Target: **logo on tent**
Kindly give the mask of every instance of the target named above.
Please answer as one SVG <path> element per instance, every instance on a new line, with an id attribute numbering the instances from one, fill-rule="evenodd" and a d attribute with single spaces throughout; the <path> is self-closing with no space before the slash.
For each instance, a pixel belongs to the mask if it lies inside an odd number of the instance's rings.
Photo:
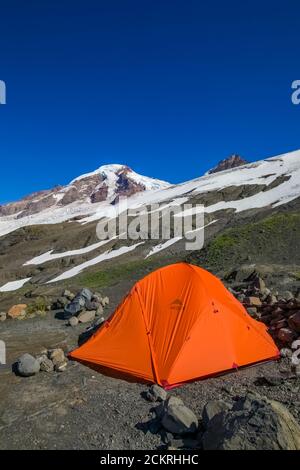
<path id="1" fill-rule="evenodd" d="M 178 312 L 182 309 L 184 304 L 183 303 L 180 299 L 178 299 L 174 300 L 171 304 L 171 309 L 176 311 Z"/>

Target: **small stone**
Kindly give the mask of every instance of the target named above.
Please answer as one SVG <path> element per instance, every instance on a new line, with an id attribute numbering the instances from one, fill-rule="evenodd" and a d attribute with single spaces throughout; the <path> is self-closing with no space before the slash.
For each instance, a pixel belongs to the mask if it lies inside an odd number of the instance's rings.
<path id="1" fill-rule="evenodd" d="M 293 294 L 289 291 L 285 291 L 283 294 L 283 296 L 282 296 L 286 301 L 293 300 L 294 298 Z"/>
<path id="2" fill-rule="evenodd" d="M 94 293 L 91 300 L 94 301 L 101 303 L 102 297 L 103 296 L 99 293 Z"/>
<path id="3" fill-rule="evenodd" d="M 292 355 L 292 350 L 288 348 L 282 348 L 280 351 L 280 353 L 281 357 L 286 358 L 288 357 L 289 359 Z"/>
<path id="4" fill-rule="evenodd" d="M 264 291 L 262 290 L 266 289 L 266 285 L 263 279 L 259 277 L 257 277 L 254 282 L 254 286 L 257 288 L 261 291 Z"/>
<path id="5" fill-rule="evenodd" d="M 70 318 L 68 322 L 69 325 L 73 327 L 77 326 L 79 322 L 78 318 L 75 316 L 74 316 Z"/>
<path id="6" fill-rule="evenodd" d="M 75 296 L 71 291 L 66 289 L 63 293 L 64 294 L 62 294 L 64 298 L 65 296 L 68 300 L 72 301 L 75 297 Z"/>
<path id="7" fill-rule="evenodd" d="M 84 311 L 79 314 L 77 318 L 80 323 L 85 323 L 93 321 L 95 317 L 95 311 Z"/>
<path id="8" fill-rule="evenodd" d="M 252 317 L 256 317 L 257 315 L 257 308 L 255 307 L 247 307 L 247 311 L 250 316 Z"/>
<path id="9" fill-rule="evenodd" d="M 157 401 L 161 402 L 167 399 L 167 392 L 161 387 L 156 384 L 153 384 L 148 390 L 146 394 L 146 396 L 147 400 L 153 402 L 157 402 Z"/>
<path id="10" fill-rule="evenodd" d="M 103 313 L 103 306 L 101 305 L 99 305 L 96 311 L 96 316 L 101 316 Z"/>
<path id="11" fill-rule="evenodd" d="M 259 297 L 254 296 L 250 296 L 245 299 L 246 304 L 249 305 L 256 307 L 258 307 L 262 305 L 262 303 L 260 299 L 259 298 Z"/>
<path id="12" fill-rule="evenodd" d="M 7 319 L 7 315 L 6 312 L 1 312 L 0 315 L 0 322 L 2 322 L 6 320 Z"/>
<path id="13" fill-rule="evenodd" d="M 103 307 L 107 306 L 109 303 L 109 298 L 106 296 L 101 299 L 101 303 Z"/>
<path id="14" fill-rule="evenodd" d="M 25 353 L 18 359 L 17 364 L 17 370 L 20 375 L 24 377 L 28 377 L 34 375 L 39 372 L 40 368 L 40 363 L 31 355 L 27 353 Z"/>
<path id="15" fill-rule="evenodd" d="M 86 301 L 85 305 L 85 309 L 89 311 L 97 311 L 97 310 L 101 305 L 101 304 L 95 301 Z"/>
<path id="16" fill-rule="evenodd" d="M 67 362 L 65 359 L 65 361 L 58 364 L 54 364 L 56 365 L 54 367 L 55 371 L 60 372 L 64 372 L 66 370 L 67 366 Z"/>

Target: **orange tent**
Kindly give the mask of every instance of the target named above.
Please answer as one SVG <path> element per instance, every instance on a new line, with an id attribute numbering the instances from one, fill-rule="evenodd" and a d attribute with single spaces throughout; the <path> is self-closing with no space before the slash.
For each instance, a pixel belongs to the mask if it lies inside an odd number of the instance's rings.
<path id="1" fill-rule="evenodd" d="M 250 317 L 244 307 L 224 286 L 215 276 L 201 268 L 185 263 L 178 263 L 161 268 L 137 282 L 114 313 L 88 341 L 70 354 L 70 357 L 83 362 L 103 366 L 148 381 L 157 383 L 167 388 L 186 382 L 258 362 L 278 358 L 278 349 L 267 332 L 266 326 Z"/>

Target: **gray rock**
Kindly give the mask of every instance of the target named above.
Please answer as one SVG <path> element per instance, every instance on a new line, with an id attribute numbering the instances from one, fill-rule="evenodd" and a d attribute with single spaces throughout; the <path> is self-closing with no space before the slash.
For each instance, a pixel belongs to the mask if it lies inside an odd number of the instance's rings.
<path id="1" fill-rule="evenodd" d="M 92 301 L 97 301 L 95 302 L 101 303 L 102 297 L 103 296 L 99 293 L 94 293 L 92 297 Z"/>
<path id="2" fill-rule="evenodd" d="M 161 387 L 156 384 L 153 384 L 148 390 L 146 394 L 146 397 L 148 401 L 155 402 L 159 401 L 161 402 L 167 399 L 167 392 Z"/>
<path id="3" fill-rule="evenodd" d="M 257 308 L 255 307 L 247 307 L 247 311 L 250 316 L 252 317 L 256 317 L 257 313 Z"/>
<path id="4" fill-rule="evenodd" d="M 43 355 L 37 358 L 37 359 L 40 365 L 40 370 L 48 373 L 53 372 L 54 368 L 53 362 L 45 355 Z"/>
<path id="5" fill-rule="evenodd" d="M 230 411 L 217 414 L 209 421 L 206 431 L 203 436 L 202 443 L 204 450 L 300 450 L 300 427 L 294 418 L 281 403 L 250 393 L 247 396 L 239 398 L 235 403 Z"/>
<path id="6" fill-rule="evenodd" d="M 81 312 L 78 316 L 78 321 L 81 323 L 85 323 L 93 321 L 95 318 L 95 311 L 83 311 L 85 312 Z"/>
<path id="7" fill-rule="evenodd" d="M 66 358 L 64 361 L 56 364 L 55 365 L 54 367 L 55 371 L 59 372 L 63 372 L 65 371 L 67 367 L 67 363 Z"/>
<path id="8" fill-rule="evenodd" d="M 56 307 L 56 309 L 64 309 L 64 308 L 68 303 L 68 299 L 65 297 L 59 297 L 56 301 L 55 303 Z"/>
<path id="9" fill-rule="evenodd" d="M 69 325 L 73 327 L 77 326 L 79 322 L 78 318 L 75 316 L 74 316 L 70 318 L 68 322 Z"/>
<path id="10" fill-rule="evenodd" d="M 255 272 L 255 266 L 253 265 L 243 265 L 238 268 L 238 269 L 234 270 L 236 271 L 235 280 L 237 282 L 245 281 L 251 277 Z"/>
<path id="11" fill-rule="evenodd" d="M 78 293 L 76 297 L 81 297 L 85 299 L 87 301 L 91 301 L 93 294 L 89 289 L 85 288 L 81 289 L 79 293 Z"/>
<path id="12" fill-rule="evenodd" d="M 40 368 L 40 364 L 37 359 L 36 359 L 31 355 L 27 353 L 25 353 L 18 359 L 17 364 L 17 370 L 20 375 L 24 377 L 28 377 L 34 375 L 39 372 Z"/>
<path id="13" fill-rule="evenodd" d="M 203 410 L 202 417 L 203 424 L 205 428 L 207 427 L 209 422 L 218 414 L 223 412 L 227 412 L 231 407 L 230 405 L 223 401 L 211 400 L 213 401 L 210 401 L 205 405 Z"/>
<path id="14" fill-rule="evenodd" d="M 0 322 L 2 322 L 6 320 L 7 319 L 7 315 L 6 312 L 0 312 Z"/>
<path id="15" fill-rule="evenodd" d="M 66 306 L 64 310 L 66 314 L 73 316 L 81 312 L 84 307 L 84 305 L 78 300 L 74 300 Z"/>
<path id="16" fill-rule="evenodd" d="M 195 414 L 188 408 L 184 404 L 181 399 L 171 396 L 163 404 L 163 409 L 161 423 L 164 428 L 168 431 L 174 434 L 182 435 L 196 432 L 198 427 L 198 420 Z"/>
<path id="17" fill-rule="evenodd" d="M 85 309 L 91 311 L 97 311 L 98 308 L 101 307 L 101 304 L 96 301 L 86 301 L 85 305 Z"/>
<path id="18" fill-rule="evenodd" d="M 103 324 L 105 320 L 104 317 L 98 317 L 100 318 L 96 318 L 94 322 L 93 320 L 92 326 L 91 324 L 92 328 L 94 328 Z"/>

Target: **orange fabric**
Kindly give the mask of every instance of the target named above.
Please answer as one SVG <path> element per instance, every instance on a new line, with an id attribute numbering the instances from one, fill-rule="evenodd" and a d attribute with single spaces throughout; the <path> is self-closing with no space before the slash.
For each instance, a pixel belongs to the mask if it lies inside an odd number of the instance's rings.
<path id="1" fill-rule="evenodd" d="M 251 318 L 242 305 L 224 286 L 215 276 L 201 268 L 185 263 L 179 263 L 159 269 L 147 276 L 137 283 L 112 316 L 86 343 L 71 353 L 70 358 L 101 365 L 165 386 L 171 386 L 231 369 L 277 357 L 279 353 L 277 348 L 269 334 L 265 325 Z"/>

